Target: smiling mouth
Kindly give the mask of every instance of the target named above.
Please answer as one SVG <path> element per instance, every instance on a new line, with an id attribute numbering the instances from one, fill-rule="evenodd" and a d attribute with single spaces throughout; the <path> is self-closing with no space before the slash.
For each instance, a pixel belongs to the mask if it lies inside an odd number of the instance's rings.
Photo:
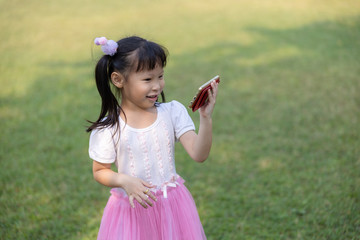
<path id="1" fill-rule="evenodd" d="M 149 95 L 151 96 L 147 96 L 147 98 L 152 99 L 157 99 L 158 97 L 158 95 Z"/>

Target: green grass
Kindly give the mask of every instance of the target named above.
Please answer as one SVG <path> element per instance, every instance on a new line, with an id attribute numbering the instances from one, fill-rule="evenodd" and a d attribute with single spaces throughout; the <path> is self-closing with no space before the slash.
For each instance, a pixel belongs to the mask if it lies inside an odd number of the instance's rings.
<path id="1" fill-rule="evenodd" d="M 360 5 L 358 1 L 279 1 L 189 1 L 75 1 L 21 1 L 0 1 L 0 122 L 0 239 L 95 239 L 103 210 L 109 195 L 109 189 L 98 184 L 92 179 L 91 162 L 87 154 L 88 134 L 85 133 L 86 119 L 94 120 L 97 116 L 100 104 L 93 78 L 94 63 L 101 51 L 91 44 L 95 37 L 101 36 L 116 39 L 135 33 L 165 45 L 170 51 L 169 63 L 166 69 L 166 95 L 168 100 L 175 99 L 187 105 L 198 85 L 217 74 L 221 75 L 222 81 L 214 117 L 214 142 L 210 158 L 203 164 L 196 164 L 189 159 L 181 146 L 176 147 L 177 170 L 187 181 L 187 185 L 195 198 L 208 240 L 234 239 L 360 239 Z M 199 115 L 190 113 L 197 125 Z"/>

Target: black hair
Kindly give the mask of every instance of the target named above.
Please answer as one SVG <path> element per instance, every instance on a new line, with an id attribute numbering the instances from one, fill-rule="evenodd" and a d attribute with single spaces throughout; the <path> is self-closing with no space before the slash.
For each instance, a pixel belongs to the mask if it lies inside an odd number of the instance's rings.
<path id="1" fill-rule="evenodd" d="M 95 69 L 95 75 L 96 85 L 102 101 L 100 113 L 98 118 L 95 122 L 89 121 L 91 124 L 86 131 L 89 132 L 97 128 L 103 128 L 116 125 L 119 127 L 119 114 L 122 112 L 126 116 L 118 101 L 118 97 L 120 96 L 120 91 L 115 87 L 117 97 L 113 94 L 112 87 L 111 74 L 115 71 L 121 73 L 126 79 L 132 71 L 139 72 L 145 70 L 151 70 L 158 66 L 165 67 L 167 61 L 168 51 L 162 46 L 158 44 L 136 36 L 122 38 L 117 42 L 118 46 L 117 51 L 113 56 L 107 55 L 102 56 L 98 62 Z M 161 92 L 162 102 L 165 102 L 165 97 L 164 92 Z"/>

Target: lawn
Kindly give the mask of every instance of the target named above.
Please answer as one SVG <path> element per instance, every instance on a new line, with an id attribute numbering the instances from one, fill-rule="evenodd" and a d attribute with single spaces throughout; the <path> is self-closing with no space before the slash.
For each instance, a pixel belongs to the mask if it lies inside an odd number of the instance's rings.
<path id="1" fill-rule="evenodd" d="M 95 37 L 104 36 L 116 40 L 122 37 L 135 34 L 160 43 L 168 48 L 170 55 L 166 73 L 166 85 L 165 92 L 167 100 L 175 99 L 187 105 L 200 84 L 218 74 L 222 77 L 213 123 L 214 140 L 211 155 L 205 163 L 198 164 L 190 160 L 180 144 L 176 148 L 177 172 L 183 176 L 197 204 L 201 220 L 209 240 L 232 239 L 360 239 L 360 2 L 355 0 L 343 1 L 338 0 L 250 1 L 239 0 L 179 1 L 118 1 L 56 0 L 8 1 L 0 0 L 0 130 L 0 239 L 96 239 L 101 216 L 109 194 L 109 189 L 96 183 L 92 176 L 92 163 L 87 153 L 89 135 L 85 131 L 88 120 L 96 120 L 100 106 L 100 100 L 93 79 L 94 64 L 102 52 L 92 44 Z M 198 127 L 198 112 L 190 114 Z"/>

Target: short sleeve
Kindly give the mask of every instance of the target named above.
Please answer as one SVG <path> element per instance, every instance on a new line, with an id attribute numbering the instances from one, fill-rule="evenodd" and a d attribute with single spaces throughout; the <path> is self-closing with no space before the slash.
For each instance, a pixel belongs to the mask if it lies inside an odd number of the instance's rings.
<path id="1" fill-rule="evenodd" d="M 185 133 L 189 131 L 195 130 L 195 126 L 185 107 L 180 103 L 176 101 L 172 101 L 171 104 L 171 117 L 174 128 L 176 140 L 177 142 L 181 136 Z"/>
<path id="2" fill-rule="evenodd" d="M 115 162 L 116 156 L 115 144 L 114 142 L 113 135 L 109 129 L 107 128 L 103 128 L 105 129 L 96 129 L 91 132 L 89 144 L 89 154 L 90 158 L 96 161 L 103 163 L 111 163 Z"/>

